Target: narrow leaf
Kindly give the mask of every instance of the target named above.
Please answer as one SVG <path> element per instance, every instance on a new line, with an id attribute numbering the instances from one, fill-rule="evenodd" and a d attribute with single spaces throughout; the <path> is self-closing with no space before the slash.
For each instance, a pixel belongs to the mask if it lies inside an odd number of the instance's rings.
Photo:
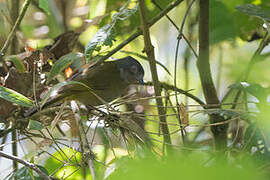
<path id="1" fill-rule="evenodd" d="M 119 12 L 114 14 L 113 16 L 113 20 L 114 20 L 118 19 L 123 21 L 124 20 L 125 20 L 135 13 L 137 11 L 138 7 L 138 3 L 136 3 L 136 4 L 133 8 L 129 9 L 128 7 L 129 3 L 126 4 L 122 7 L 120 8 Z"/>
<path id="2" fill-rule="evenodd" d="M 242 5 L 236 6 L 236 9 L 248 15 L 257 17 L 264 20 L 265 21 L 266 21 L 270 22 L 270 10 L 261 8 L 260 6 L 257 6 L 253 4 L 246 4 Z"/>
<path id="3" fill-rule="evenodd" d="M 42 130 L 44 127 L 42 123 L 34 120 L 30 120 L 27 128 L 30 130 Z"/>
<path id="4" fill-rule="evenodd" d="M 0 98 L 2 98 L 8 101 L 16 104 L 19 105 L 26 107 L 31 107 L 33 106 L 33 102 L 29 99 L 21 94 L 15 91 L 5 87 L 0 86 Z"/>
<path id="5" fill-rule="evenodd" d="M 49 1 L 47 0 L 39 0 L 39 7 L 44 10 L 47 14 L 50 14 L 49 5 Z"/>
<path id="6" fill-rule="evenodd" d="M 113 37 L 113 31 L 112 31 L 114 24 L 108 24 L 104 26 L 93 36 L 93 37 L 89 42 L 86 47 L 85 50 L 85 55 L 87 59 L 91 59 L 92 55 L 95 50 L 99 51 L 100 49 L 101 48 L 97 45 L 102 45 L 100 44 L 104 43 L 104 45 L 112 46 L 113 42 L 112 42 L 114 38 Z"/>
<path id="7" fill-rule="evenodd" d="M 25 72 L 25 67 L 21 59 L 20 59 L 15 55 L 11 55 L 13 56 L 8 56 L 7 59 L 8 60 L 12 62 L 13 62 L 14 65 L 18 71 L 18 72 L 22 73 Z"/>
<path id="8" fill-rule="evenodd" d="M 48 91 L 44 97 L 41 102 L 41 107 L 43 107 L 49 98 L 50 97 L 58 91 L 61 87 L 74 84 L 75 85 L 80 85 L 85 87 L 89 89 L 89 91 L 92 91 L 91 88 L 84 84 L 80 82 L 76 81 L 65 81 L 60 83 L 59 83 L 54 86 Z"/>
<path id="9" fill-rule="evenodd" d="M 63 56 L 57 61 L 56 62 L 51 69 L 49 74 L 48 81 L 48 82 L 51 81 L 54 77 L 60 73 L 71 64 L 76 61 L 81 61 L 83 58 L 83 54 L 81 53 L 70 53 L 68 54 Z"/>
<path id="10" fill-rule="evenodd" d="M 88 60 L 92 58 L 92 55 L 94 51 L 100 51 L 102 45 L 103 46 L 112 46 L 115 39 L 116 33 L 115 35 L 114 29 L 115 25 L 118 20 L 122 20 L 121 21 L 125 20 L 135 13 L 137 11 L 138 7 L 138 2 L 133 8 L 129 9 L 128 6 L 130 4 L 130 0 L 129 2 L 124 5 L 124 6 L 120 8 L 119 12 L 115 13 L 112 18 L 112 22 L 109 24 L 103 26 L 93 37 L 89 42 L 86 47 L 85 50 L 85 55 Z"/>

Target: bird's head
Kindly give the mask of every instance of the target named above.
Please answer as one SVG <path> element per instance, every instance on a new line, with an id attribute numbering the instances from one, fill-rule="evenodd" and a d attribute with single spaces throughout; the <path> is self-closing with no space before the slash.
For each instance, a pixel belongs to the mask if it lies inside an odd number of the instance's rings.
<path id="1" fill-rule="evenodd" d="M 120 72 L 120 76 L 123 80 L 125 82 L 130 84 L 134 83 L 138 83 L 143 84 L 144 70 L 142 66 L 137 60 L 130 56 L 127 56 L 127 57 L 117 60 L 117 68 L 118 68 Z"/>

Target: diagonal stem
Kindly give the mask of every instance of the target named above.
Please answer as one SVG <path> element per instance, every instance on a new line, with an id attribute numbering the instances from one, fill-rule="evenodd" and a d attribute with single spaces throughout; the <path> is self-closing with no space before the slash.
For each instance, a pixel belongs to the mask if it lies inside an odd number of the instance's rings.
<path id="1" fill-rule="evenodd" d="M 199 16 L 200 14 L 199 25 L 199 57 L 197 63 L 197 67 L 198 69 L 204 96 L 208 105 L 212 105 L 214 104 L 216 105 L 211 108 L 220 108 L 220 103 L 217 94 L 216 89 L 214 85 L 211 73 L 209 58 L 209 45 L 210 47 L 209 40 L 209 0 L 200 0 L 199 7 L 200 5 L 200 9 Z M 213 133 L 215 145 L 218 151 L 219 150 L 224 150 L 227 146 L 227 131 L 228 127 L 227 123 L 219 126 L 212 126 L 211 129 L 212 133 Z M 210 117 L 210 123 L 214 123 L 223 122 L 225 121 L 224 117 L 223 117 L 216 113 L 217 114 L 213 114 L 209 115 Z"/>
<path id="2" fill-rule="evenodd" d="M 139 0 L 140 15 L 141 19 L 142 26 L 142 30 L 144 38 L 145 50 L 148 57 L 149 61 L 150 68 L 155 92 L 155 96 L 157 97 L 161 96 L 161 86 L 158 77 L 157 73 L 156 62 L 154 52 L 154 48 L 151 42 L 149 28 L 149 24 L 148 24 L 146 19 L 145 4 L 145 0 Z M 156 102 L 158 106 L 158 110 L 159 118 L 161 123 L 162 134 L 163 132 L 164 143 L 167 144 L 171 144 L 171 137 L 170 139 L 168 124 L 167 126 L 166 121 L 165 110 L 163 104 L 162 99 L 158 98 L 156 98 Z M 169 146 L 167 145 L 167 151 L 169 151 Z"/>
<path id="3" fill-rule="evenodd" d="M 25 0 L 23 7 L 13 27 L 7 38 L 7 39 L 4 44 L 4 45 L 1 50 L 0 53 L 0 62 L 2 61 L 5 54 L 14 36 L 16 31 L 20 24 L 26 12 L 26 11 L 30 4 L 32 0 Z"/>

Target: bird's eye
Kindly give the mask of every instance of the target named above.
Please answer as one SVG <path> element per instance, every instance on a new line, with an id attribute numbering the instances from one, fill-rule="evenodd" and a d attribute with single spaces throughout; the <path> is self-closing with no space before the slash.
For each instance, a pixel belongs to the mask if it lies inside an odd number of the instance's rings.
<path id="1" fill-rule="evenodd" d="M 137 73 L 137 68 L 134 64 L 132 67 L 131 65 L 130 71 L 135 74 Z"/>

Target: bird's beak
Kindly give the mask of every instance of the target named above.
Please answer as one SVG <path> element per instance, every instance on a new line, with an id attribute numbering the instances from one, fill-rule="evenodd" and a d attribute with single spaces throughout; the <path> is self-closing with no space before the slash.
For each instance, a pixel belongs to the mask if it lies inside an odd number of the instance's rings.
<path id="1" fill-rule="evenodd" d="M 141 85 L 144 85 L 144 82 L 142 78 L 141 78 L 139 79 L 138 80 Z"/>

